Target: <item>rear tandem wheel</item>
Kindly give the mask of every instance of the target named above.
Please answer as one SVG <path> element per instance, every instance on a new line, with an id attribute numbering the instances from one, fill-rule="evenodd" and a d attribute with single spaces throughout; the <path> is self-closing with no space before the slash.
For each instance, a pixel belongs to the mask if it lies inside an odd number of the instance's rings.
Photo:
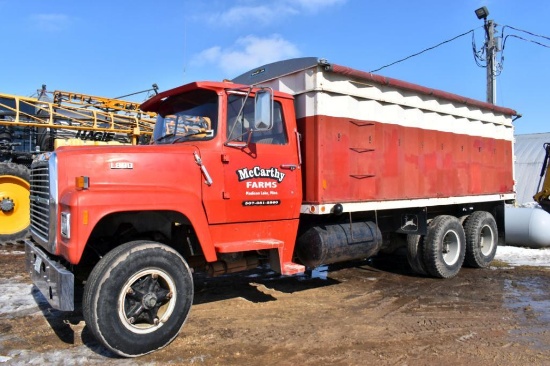
<path id="1" fill-rule="evenodd" d="M 436 216 L 429 224 L 427 234 L 424 239 L 424 264 L 428 273 L 434 277 L 445 278 L 450 278 L 455 276 L 459 271 L 464 261 L 466 249 L 466 240 L 464 230 L 460 222 L 456 217 L 448 215 Z"/>
<path id="2" fill-rule="evenodd" d="M 465 221 L 464 226 L 466 237 L 466 251 L 465 264 L 474 268 L 484 268 L 488 266 L 494 258 L 496 253 L 498 242 L 498 231 L 495 219 L 489 212 L 481 211 L 475 211 Z"/>
<path id="3" fill-rule="evenodd" d="M 407 259 L 409 264 L 411 268 L 416 274 L 423 275 L 428 275 L 424 264 L 424 259 L 423 255 L 424 249 L 424 242 L 425 236 L 416 234 L 407 234 Z"/>

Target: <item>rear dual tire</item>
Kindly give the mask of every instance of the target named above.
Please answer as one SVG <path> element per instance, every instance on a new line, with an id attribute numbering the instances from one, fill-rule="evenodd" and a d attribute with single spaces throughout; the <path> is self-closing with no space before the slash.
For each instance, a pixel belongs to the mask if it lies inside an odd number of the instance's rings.
<path id="1" fill-rule="evenodd" d="M 412 270 L 416 273 L 422 275 L 429 275 L 440 278 L 447 278 L 454 277 L 459 271 L 463 264 L 475 268 L 484 268 L 489 266 L 496 253 L 498 238 L 498 232 L 495 219 L 490 213 L 483 211 L 476 211 L 470 215 L 458 219 L 452 216 L 444 215 L 434 218 L 428 225 L 427 235 L 423 236 L 410 233 L 407 238 L 407 259 Z"/>
<path id="2" fill-rule="evenodd" d="M 410 266 L 414 273 L 421 275 L 428 275 L 424 264 L 423 254 L 424 250 L 424 236 L 416 234 L 407 234 L 407 260 Z"/>
<path id="3" fill-rule="evenodd" d="M 464 222 L 464 226 L 466 234 L 466 249 L 465 264 L 470 267 L 477 268 L 483 268 L 488 267 L 494 258 L 496 253 L 498 242 L 498 231 L 495 219 L 490 213 L 482 211 L 476 211 L 469 216 Z"/>
<path id="4" fill-rule="evenodd" d="M 447 215 L 441 215 L 432 220 L 428 226 L 428 230 L 424 240 L 425 246 L 423 255 L 426 271 L 432 276 L 440 278 L 450 278 L 456 276 L 463 264 L 466 250 L 466 240 L 464 230 L 460 222 L 456 217 Z"/>
<path id="5" fill-rule="evenodd" d="M 412 270 L 417 274 L 425 276 L 429 275 L 434 277 L 443 278 L 449 278 L 455 276 L 459 271 L 465 258 L 465 233 L 459 220 L 452 216 L 443 215 L 429 221 L 426 235 L 410 234 L 407 237 L 407 260 Z"/>

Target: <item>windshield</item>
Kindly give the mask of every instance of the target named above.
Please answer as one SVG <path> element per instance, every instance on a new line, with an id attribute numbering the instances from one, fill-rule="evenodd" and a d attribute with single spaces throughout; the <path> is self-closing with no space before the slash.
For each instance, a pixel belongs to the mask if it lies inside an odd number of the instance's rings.
<path id="1" fill-rule="evenodd" d="M 195 90 L 190 92 L 167 98 L 160 107 L 155 126 L 153 137 L 153 144 L 167 144 L 192 140 L 208 140 L 215 136 L 218 123 L 218 97 L 215 92 L 207 90 Z"/>

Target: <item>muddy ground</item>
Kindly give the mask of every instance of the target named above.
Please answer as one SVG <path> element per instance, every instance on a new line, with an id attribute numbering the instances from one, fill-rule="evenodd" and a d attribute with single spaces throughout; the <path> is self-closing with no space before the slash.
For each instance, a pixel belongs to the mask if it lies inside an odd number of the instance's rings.
<path id="1" fill-rule="evenodd" d="M 23 253 L 19 250 L 2 250 L 0 257 L 0 287 L 4 292 L 0 312 L 0 364 L 83 364 L 274 365 L 394 365 L 550 365 L 550 268 L 510 267 L 498 262 L 489 269 L 480 270 L 464 268 L 456 278 L 446 280 L 418 277 L 409 270 L 404 257 L 384 257 L 329 268 L 325 279 L 305 277 L 282 278 L 265 269 L 218 278 L 195 278 L 195 299 L 191 314 L 179 337 L 165 349 L 137 359 L 120 359 L 109 353 L 95 341 L 86 327 L 78 311 L 68 314 L 52 310 L 32 286 L 24 272 Z"/>

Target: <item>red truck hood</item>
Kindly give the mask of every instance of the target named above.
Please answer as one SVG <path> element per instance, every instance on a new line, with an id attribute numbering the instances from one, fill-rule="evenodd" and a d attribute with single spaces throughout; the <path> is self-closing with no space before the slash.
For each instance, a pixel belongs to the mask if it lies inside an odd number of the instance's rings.
<path id="1" fill-rule="evenodd" d="M 81 176 L 89 177 L 91 187 L 119 185 L 125 186 L 149 185 L 153 188 L 162 186 L 174 187 L 174 180 L 184 181 L 191 175 L 199 174 L 199 170 L 192 153 L 200 151 L 196 146 L 187 144 L 169 145 L 112 146 L 76 147 L 62 147 L 55 151 L 58 158 L 58 182 L 61 190 L 66 187 L 74 186 L 75 178 Z"/>

